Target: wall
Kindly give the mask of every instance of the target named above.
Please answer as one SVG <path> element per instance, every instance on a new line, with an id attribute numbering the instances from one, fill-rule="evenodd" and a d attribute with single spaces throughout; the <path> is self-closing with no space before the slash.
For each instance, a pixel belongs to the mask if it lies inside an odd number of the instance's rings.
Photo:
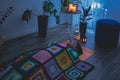
<path id="1" fill-rule="evenodd" d="M 108 10 L 106 18 L 107 16 L 107 18 L 116 20 L 120 22 L 120 0 L 106 0 L 104 1 L 109 1 L 105 3 L 107 4 L 108 3 Z"/>
<path id="2" fill-rule="evenodd" d="M 0 24 L 0 31 L 2 38 L 4 41 L 12 39 L 18 37 L 26 35 L 31 33 L 36 32 L 38 31 L 37 16 L 35 16 L 36 15 L 40 15 L 43 14 L 42 8 L 43 4 L 43 2 L 46 0 L 0 0 L 0 11 L 5 10 L 10 6 L 13 6 L 14 7 L 14 11 L 5 21 L 1 26 Z M 22 13 L 28 8 L 32 10 L 34 15 L 32 15 L 32 16 L 28 24 L 25 22 L 21 20 L 21 17 Z M 50 16 L 49 18 L 49 22 L 48 27 L 49 28 L 53 27 L 57 25 L 55 22 L 55 20 L 54 16 Z M 54 2 L 55 6 L 56 7 L 58 11 L 58 16 L 60 13 L 60 0 L 52 0 L 50 1 Z M 65 19 L 61 19 L 61 23 L 60 24 L 64 23 L 66 19 L 64 18 Z M 61 17 L 64 17 L 64 14 L 62 14 Z"/>

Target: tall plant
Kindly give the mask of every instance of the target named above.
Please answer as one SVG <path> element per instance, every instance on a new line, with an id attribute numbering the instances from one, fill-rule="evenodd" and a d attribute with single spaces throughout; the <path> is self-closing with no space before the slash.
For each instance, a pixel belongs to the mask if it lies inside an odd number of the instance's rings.
<path id="1" fill-rule="evenodd" d="M 91 9 L 91 6 L 87 7 L 89 8 L 84 8 L 82 5 L 82 14 L 80 15 L 81 17 L 80 18 L 81 22 L 85 22 L 83 23 L 87 22 L 87 21 L 92 19 L 93 18 L 89 16 L 93 15 L 89 13 Z"/>
<path id="2" fill-rule="evenodd" d="M 88 8 L 84 8 L 82 5 L 82 14 L 80 14 L 80 26 L 79 30 L 80 28 L 80 33 L 81 41 L 83 41 L 85 36 L 86 36 L 87 22 L 87 21 L 92 19 L 91 15 L 93 14 L 90 14 L 91 6 L 88 6 Z"/>

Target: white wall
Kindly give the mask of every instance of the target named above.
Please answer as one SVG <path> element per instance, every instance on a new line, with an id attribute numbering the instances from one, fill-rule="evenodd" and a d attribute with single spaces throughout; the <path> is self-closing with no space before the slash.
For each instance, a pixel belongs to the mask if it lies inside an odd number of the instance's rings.
<path id="1" fill-rule="evenodd" d="M 14 7 L 14 11 L 5 21 L 1 26 L 0 24 L 0 33 L 4 41 L 12 39 L 18 37 L 26 35 L 31 33 L 36 32 L 38 31 L 37 16 L 32 15 L 32 16 L 28 24 L 25 22 L 21 20 L 21 16 L 26 9 L 28 8 L 32 10 L 34 14 L 39 15 L 43 14 L 42 8 L 43 4 L 43 2 L 46 0 L 0 0 L 0 11 L 5 10 L 10 6 L 13 6 Z M 49 21 L 48 28 L 53 27 L 57 25 L 55 22 L 55 20 L 54 16 L 50 16 L 49 19 Z M 60 13 L 60 0 L 52 0 L 50 1 L 54 2 L 56 9 L 57 7 L 58 13 L 59 15 Z M 61 24 L 65 22 L 65 19 L 61 19 Z M 64 17 L 63 13 L 61 16 L 62 17 Z"/>

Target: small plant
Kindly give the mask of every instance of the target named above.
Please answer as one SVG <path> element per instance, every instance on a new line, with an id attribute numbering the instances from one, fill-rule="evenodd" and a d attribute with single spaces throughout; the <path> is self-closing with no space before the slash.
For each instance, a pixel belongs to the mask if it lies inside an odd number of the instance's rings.
<path id="1" fill-rule="evenodd" d="M 28 23 L 31 17 L 32 11 L 33 10 L 28 9 L 27 10 L 26 9 L 22 15 L 22 19 L 23 21 L 27 21 L 27 23 Z"/>
<path id="2" fill-rule="evenodd" d="M 56 19 L 56 22 L 58 25 L 59 21 L 59 17 L 60 16 L 56 15 L 57 11 L 54 7 L 56 6 L 49 0 L 47 1 L 45 1 L 43 7 L 43 11 L 44 11 L 43 15 L 54 15 Z"/>
<path id="3" fill-rule="evenodd" d="M 87 21 L 93 19 L 90 17 L 88 17 L 92 15 L 93 14 L 89 14 L 90 10 L 91 10 L 91 6 L 90 6 L 87 8 L 86 9 L 82 6 L 83 13 L 82 13 L 80 18 L 82 23 L 83 21 L 84 23 L 87 22 Z"/>
<path id="4" fill-rule="evenodd" d="M 44 11 L 43 15 L 50 15 L 48 14 L 56 16 L 57 10 L 53 7 L 55 7 L 53 3 L 49 0 L 44 2 L 43 11 Z"/>

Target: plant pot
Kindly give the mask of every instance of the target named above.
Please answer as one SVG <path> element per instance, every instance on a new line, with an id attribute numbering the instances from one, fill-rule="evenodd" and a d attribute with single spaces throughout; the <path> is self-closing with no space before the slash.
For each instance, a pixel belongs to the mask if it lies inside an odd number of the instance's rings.
<path id="1" fill-rule="evenodd" d="M 80 26 L 79 27 L 80 31 L 80 35 L 83 35 L 81 37 L 86 35 L 87 23 L 88 22 L 80 22 Z"/>
<path id="2" fill-rule="evenodd" d="M 41 15 L 39 16 L 38 17 L 38 31 L 39 37 L 46 37 L 47 36 L 47 32 L 48 20 L 48 16 Z"/>

